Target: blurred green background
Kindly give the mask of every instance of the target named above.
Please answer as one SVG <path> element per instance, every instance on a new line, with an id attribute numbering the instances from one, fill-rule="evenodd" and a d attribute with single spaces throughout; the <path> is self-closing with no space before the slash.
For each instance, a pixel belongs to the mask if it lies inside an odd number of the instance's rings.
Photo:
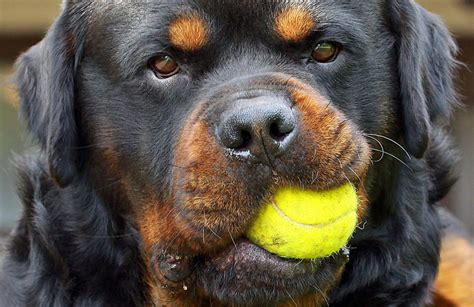
<path id="1" fill-rule="evenodd" d="M 16 195 L 15 181 L 16 177 L 12 163 L 15 153 L 21 153 L 31 145 L 24 133 L 24 127 L 19 123 L 17 113 L 17 99 L 11 79 L 11 75 L 13 71 L 12 65 L 16 57 L 23 51 L 40 40 L 59 11 L 61 0 L 0 0 L 0 232 L 6 233 L 14 224 L 21 212 L 19 200 Z M 456 138 L 463 159 L 460 166 L 461 176 L 459 181 L 444 202 L 446 206 L 460 218 L 474 235 L 474 84 L 474 75 L 468 70 L 474 66 L 474 0 L 421 0 L 417 1 L 430 10 L 440 15 L 445 21 L 457 39 L 461 49 L 460 60 L 467 65 L 467 69 L 462 69 L 458 80 L 459 88 L 463 96 L 464 108 L 457 110 L 452 126 L 452 131 Z"/>

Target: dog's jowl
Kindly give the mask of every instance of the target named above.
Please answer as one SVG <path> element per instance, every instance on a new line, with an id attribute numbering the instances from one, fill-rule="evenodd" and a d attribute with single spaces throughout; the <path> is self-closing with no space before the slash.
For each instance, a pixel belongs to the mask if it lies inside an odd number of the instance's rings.
<path id="1" fill-rule="evenodd" d="M 255 306 L 262 305 L 335 306 L 423 306 L 431 302 L 432 286 L 436 276 L 442 232 L 437 203 L 451 187 L 452 148 L 444 127 L 455 99 L 452 79 L 456 46 L 440 21 L 411 0 L 332 1 L 226 0 L 67 1 L 43 41 L 22 55 L 17 62 L 17 81 L 21 104 L 21 115 L 39 146 L 35 154 L 26 156 L 19 165 L 19 192 L 25 211 L 12 235 L 0 272 L 0 306 Z M 345 247 L 326 258 L 300 260 L 278 257 L 244 236 L 263 205 L 271 203 L 278 189 L 291 187 L 312 191 L 327 191 L 350 183 L 358 196 L 357 228 Z"/>

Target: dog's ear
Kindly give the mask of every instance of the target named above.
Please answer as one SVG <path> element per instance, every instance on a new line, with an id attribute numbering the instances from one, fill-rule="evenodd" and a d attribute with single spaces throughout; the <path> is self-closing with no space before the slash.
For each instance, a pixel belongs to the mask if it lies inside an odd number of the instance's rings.
<path id="1" fill-rule="evenodd" d="M 453 71 L 456 65 L 455 56 L 457 52 L 457 47 L 445 26 L 436 16 L 428 12 L 412 0 L 397 0 L 393 1 L 387 1 L 390 11 L 392 29 L 397 38 L 398 67 L 400 80 L 402 124 L 404 138 L 408 151 L 418 158 L 422 158 L 429 145 L 431 127 L 439 121 L 443 121 L 450 117 L 451 106 L 456 100 L 456 95 L 453 83 Z"/>
<path id="2" fill-rule="evenodd" d="M 78 142 L 77 127 L 75 117 L 75 99 L 74 95 L 75 87 L 75 73 L 81 54 L 81 38 L 75 29 L 78 25 L 69 25 L 69 17 L 72 10 L 66 3 L 60 16 L 50 29 L 43 40 L 20 57 L 16 64 L 17 71 L 16 80 L 21 103 L 21 115 L 26 122 L 29 130 L 38 141 L 48 160 L 50 174 L 60 187 L 68 186 L 77 170 L 78 159 L 75 149 Z"/>

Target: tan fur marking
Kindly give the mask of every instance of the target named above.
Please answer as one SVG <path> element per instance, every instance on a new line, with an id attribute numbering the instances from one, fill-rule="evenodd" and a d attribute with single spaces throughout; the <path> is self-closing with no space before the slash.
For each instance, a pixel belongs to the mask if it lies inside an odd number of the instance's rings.
<path id="1" fill-rule="evenodd" d="M 292 7 L 284 10 L 280 12 L 276 18 L 275 23 L 275 31 L 279 34 L 281 38 L 288 42 L 298 42 L 306 38 L 311 32 L 316 24 L 310 12 L 303 8 L 299 7 Z"/>
<path id="2" fill-rule="evenodd" d="M 443 240 L 441 256 L 441 262 L 437 279 L 434 286 L 435 298 L 435 307 L 445 307 L 450 306 L 463 307 L 474 306 L 474 248 L 471 243 L 461 237 L 451 234 Z"/>
<path id="3" fill-rule="evenodd" d="M 196 51 L 202 48 L 208 41 L 208 26 L 202 17 L 194 14 L 180 16 L 172 22 L 169 28 L 169 38 L 172 45 L 177 48 L 189 52 Z"/>
<path id="4" fill-rule="evenodd" d="M 169 204 L 150 199 L 149 203 L 144 205 L 144 210 L 139 216 L 139 229 L 144 245 L 145 258 L 147 273 L 145 277 L 145 281 L 149 289 L 148 294 L 153 303 L 150 302 L 149 306 L 201 306 L 194 302 L 195 298 L 189 295 L 184 289 L 182 283 L 174 283 L 166 279 L 157 268 L 158 262 L 152 263 L 153 256 L 158 257 L 162 251 L 154 249 L 157 247 L 166 248 L 171 252 L 175 247 L 180 245 L 186 235 L 182 230 L 183 224 L 175 218 L 176 214 Z"/>
<path id="5" fill-rule="evenodd" d="M 370 150 L 367 142 L 360 136 L 353 133 L 353 128 L 342 114 L 332 108 L 325 98 L 320 95 L 307 85 L 296 79 L 292 79 L 286 82 L 293 101 L 298 108 L 301 116 L 300 122 L 305 131 L 305 139 L 304 143 L 307 148 L 311 144 L 320 144 L 316 148 L 317 155 L 320 165 L 326 166 L 317 174 L 321 180 L 327 182 L 331 182 L 331 179 L 340 176 L 343 181 L 348 180 L 348 177 L 352 177 L 353 182 L 357 187 L 357 192 L 359 199 L 358 215 L 360 222 L 365 217 L 368 204 L 368 198 L 364 184 L 370 160 Z M 341 168 L 345 165 L 348 165 L 356 153 L 359 158 L 359 162 L 352 166 L 350 170 L 343 171 Z M 315 162 L 312 157 L 306 156 L 306 165 L 311 165 Z M 357 145 L 361 147 L 358 153 Z"/>

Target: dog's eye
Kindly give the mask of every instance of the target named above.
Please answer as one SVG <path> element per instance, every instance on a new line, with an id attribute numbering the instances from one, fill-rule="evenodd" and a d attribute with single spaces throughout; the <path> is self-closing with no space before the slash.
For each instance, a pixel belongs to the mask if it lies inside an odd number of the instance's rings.
<path id="1" fill-rule="evenodd" d="M 179 65 L 178 64 L 171 56 L 165 55 L 158 55 L 151 60 L 150 64 L 151 68 L 159 78 L 168 78 L 178 73 L 180 69 Z"/>
<path id="2" fill-rule="evenodd" d="M 314 60 L 321 63 L 328 63 L 334 61 L 337 57 L 340 51 L 340 47 L 337 44 L 329 42 L 321 42 L 317 44 L 317 45 L 313 50 L 312 54 L 311 55 Z"/>

